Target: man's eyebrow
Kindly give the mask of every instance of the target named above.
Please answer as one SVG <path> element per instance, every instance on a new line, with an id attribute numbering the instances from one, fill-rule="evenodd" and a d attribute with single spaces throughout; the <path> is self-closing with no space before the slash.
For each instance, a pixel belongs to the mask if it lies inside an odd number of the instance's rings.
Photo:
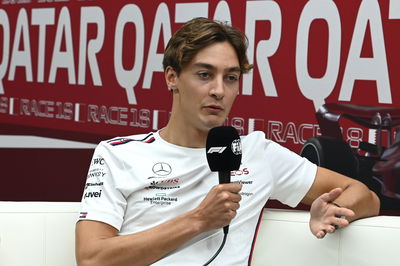
<path id="1" fill-rule="evenodd" d="M 195 67 L 204 68 L 211 70 L 215 70 L 216 68 L 216 67 L 212 65 L 207 63 L 197 62 L 198 63 L 194 63 L 194 65 Z"/>
<path id="2" fill-rule="evenodd" d="M 227 69 L 227 72 L 240 72 L 241 74 L 241 70 L 240 67 L 236 66 L 235 67 L 231 67 Z"/>
<path id="3" fill-rule="evenodd" d="M 211 70 L 216 70 L 216 67 L 213 65 L 207 63 L 199 62 L 198 63 L 194 63 L 195 68 L 196 67 L 205 68 Z M 241 70 L 239 66 L 233 66 L 235 67 L 230 67 L 225 69 L 227 73 L 228 72 L 241 72 Z"/>

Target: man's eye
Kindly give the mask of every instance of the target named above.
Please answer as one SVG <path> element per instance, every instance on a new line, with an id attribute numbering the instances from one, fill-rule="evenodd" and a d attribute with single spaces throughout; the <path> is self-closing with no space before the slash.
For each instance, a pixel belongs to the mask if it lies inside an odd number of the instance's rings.
<path id="1" fill-rule="evenodd" d="M 231 81 L 235 81 L 239 80 L 239 76 L 235 75 L 228 75 L 227 78 L 227 80 Z"/>
<path id="2" fill-rule="evenodd" d="M 208 79 L 210 76 L 211 75 L 207 72 L 201 72 L 197 73 L 200 78 L 203 79 Z"/>

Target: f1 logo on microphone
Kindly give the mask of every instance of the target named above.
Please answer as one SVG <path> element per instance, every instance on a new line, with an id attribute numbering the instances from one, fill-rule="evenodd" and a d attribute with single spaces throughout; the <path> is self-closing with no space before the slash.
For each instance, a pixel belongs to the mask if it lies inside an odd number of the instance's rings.
<path id="1" fill-rule="evenodd" d="M 210 154 L 213 153 L 220 153 L 220 154 L 224 152 L 224 150 L 228 147 L 210 147 L 208 151 L 206 152 Z"/>

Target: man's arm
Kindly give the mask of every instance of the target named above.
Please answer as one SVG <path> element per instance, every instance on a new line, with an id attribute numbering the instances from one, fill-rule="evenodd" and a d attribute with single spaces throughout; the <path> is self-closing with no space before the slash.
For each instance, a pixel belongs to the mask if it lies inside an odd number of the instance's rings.
<path id="1" fill-rule="evenodd" d="M 104 223 L 95 221 L 78 221 L 76 228 L 76 256 L 78 265 L 83 266 L 100 265 L 104 266 L 113 265 L 148 265 L 158 260 L 170 252 L 174 250 L 200 233 L 219 228 L 229 224 L 231 220 L 235 217 L 241 197 L 238 193 L 243 186 L 233 183 L 214 186 L 206 197 L 198 207 L 165 223 L 144 231 L 132 234 L 120 236 L 117 235 L 118 231 L 113 227 Z"/>
<path id="2" fill-rule="evenodd" d="M 316 237 L 320 238 L 324 237 L 326 233 L 335 231 L 335 225 L 343 227 L 348 225 L 348 223 L 354 220 L 379 214 L 380 203 L 379 199 L 374 192 L 370 191 L 364 184 L 356 180 L 318 166 L 316 178 L 312 186 L 301 202 L 311 206 L 310 213 L 311 214 L 310 225 L 311 230 Z M 343 216 L 346 218 L 341 218 L 337 216 Z"/>

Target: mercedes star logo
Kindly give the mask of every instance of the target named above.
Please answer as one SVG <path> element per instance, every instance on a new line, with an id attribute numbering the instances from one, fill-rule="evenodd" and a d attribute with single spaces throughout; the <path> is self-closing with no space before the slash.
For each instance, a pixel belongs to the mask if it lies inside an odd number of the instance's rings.
<path id="1" fill-rule="evenodd" d="M 163 176 L 169 175 L 172 171 L 172 169 L 171 167 L 168 163 L 160 162 L 158 163 L 157 163 L 153 166 L 152 170 L 156 175 Z"/>

